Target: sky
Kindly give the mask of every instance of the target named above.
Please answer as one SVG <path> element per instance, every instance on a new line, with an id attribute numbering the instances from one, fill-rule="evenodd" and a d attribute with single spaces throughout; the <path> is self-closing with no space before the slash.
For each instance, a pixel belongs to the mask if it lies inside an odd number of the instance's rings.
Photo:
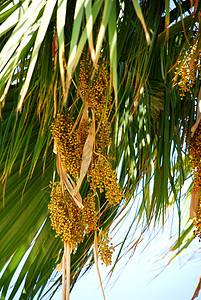
<path id="1" fill-rule="evenodd" d="M 113 287 L 111 287 L 111 282 L 105 290 L 106 299 L 111 300 L 125 299 L 128 300 L 145 300 L 149 299 L 154 300 L 190 300 L 192 297 L 198 283 L 200 275 L 200 264 L 199 255 L 187 263 L 186 264 L 187 254 L 186 254 L 181 258 L 177 259 L 162 272 L 157 278 L 153 279 L 159 272 L 160 265 L 150 264 L 145 264 L 148 258 L 151 262 L 151 257 L 147 257 L 138 253 L 129 262 L 121 273 L 119 278 Z M 86 300 L 103 299 L 99 286 L 95 267 L 89 274 L 77 282 L 75 289 L 72 291 L 70 299 L 75 300 L 79 299 Z M 200 296 L 196 299 L 201 299 L 201 294 Z M 110 282 L 115 281 L 112 278 Z"/>

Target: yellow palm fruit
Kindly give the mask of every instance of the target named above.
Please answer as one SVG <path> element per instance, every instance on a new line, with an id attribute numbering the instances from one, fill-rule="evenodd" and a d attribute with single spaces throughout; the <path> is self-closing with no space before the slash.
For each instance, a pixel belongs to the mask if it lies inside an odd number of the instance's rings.
<path id="1" fill-rule="evenodd" d="M 58 114 L 56 119 L 52 126 L 51 130 L 53 139 L 56 141 L 57 145 L 57 149 L 61 157 L 61 160 L 63 168 L 68 172 L 75 178 L 78 175 L 80 167 L 81 161 L 80 152 L 80 148 L 81 146 L 77 138 L 76 132 L 72 131 L 74 124 L 69 115 L 59 114 Z"/>
<path id="2" fill-rule="evenodd" d="M 109 238 L 107 234 L 104 234 L 101 230 L 98 240 L 99 247 L 98 252 L 100 254 L 100 258 L 102 262 L 103 265 L 103 262 L 106 266 L 111 265 L 112 261 L 112 255 L 115 250 L 112 243 L 110 243 L 111 239 L 112 238 Z"/>
<path id="3" fill-rule="evenodd" d="M 191 93 L 192 87 L 196 80 L 198 70 L 199 72 L 200 67 L 201 51 L 198 51 L 197 47 L 198 43 L 198 40 L 194 42 L 193 46 L 190 46 L 189 48 L 186 52 L 182 61 L 179 61 L 180 64 L 175 73 L 175 77 L 176 79 L 179 74 L 180 78 L 178 84 L 178 85 L 180 89 L 180 96 L 182 100 L 186 92 L 187 92 Z"/>
<path id="4" fill-rule="evenodd" d="M 81 217 L 81 213 L 74 201 L 64 187 L 64 196 L 62 190 L 60 183 L 55 183 L 57 184 L 53 186 L 51 194 L 51 199 L 50 203 L 48 207 L 50 211 L 50 217 L 52 226 L 55 231 L 56 229 L 56 236 L 60 236 L 62 240 L 67 242 L 70 246 L 71 249 L 75 251 L 77 247 L 77 243 L 83 242 L 84 234 L 84 227 L 82 223 Z"/>
<path id="5" fill-rule="evenodd" d="M 201 242 L 201 204 L 199 199 L 197 211 L 197 215 L 195 219 L 194 217 L 194 224 L 196 228 L 195 232 L 194 230 L 194 235 L 199 237 L 199 238 Z"/>
<path id="6" fill-rule="evenodd" d="M 84 146 L 86 140 L 89 133 L 89 130 L 91 126 L 90 122 L 85 120 L 86 121 L 82 121 L 82 122 L 79 126 L 79 141 L 80 145 L 79 150 L 81 151 L 80 153 L 80 157 L 82 154 L 82 150 Z"/>
<path id="7" fill-rule="evenodd" d="M 89 193 L 85 199 L 84 198 L 83 203 L 84 207 L 81 212 L 82 217 L 82 221 L 83 225 L 85 228 L 85 232 L 87 235 L 91 232 L 97 230 L 97 224 L 98 218 L 96 208 L 95 195 L 92 193 L 94 192 L 89 192 Z"/>
<path id="8" fill-rule="evenodd" d="M 96 153 L 105 154 L 105 152 L 111 144 L 110 129 L 110 124 L 107 119 L 106 117 L 101 120 L 100 123 L 100 127 L 98 123 L 99 129 L 96 135 L 95 146 L 95 151 Z"/>
<path id="9" fill-rule="evenodd" d="M 201 189 L 201 124 L 199 124 L 197 130 L 196 130 L 192 140 L 191 142 L 190 151 L 190 162 L 191 166 L 194 176 L 194 184 L 197 189 Z"/>
<path id="10" fill-rule="evenodd" d="M 201 124 L 199 124 L 197 129 L 195 132 L 195 133 L 191 142 L 190 155 L 190 162 L 191 166 L 194 176 L 194 186 L 200 193 L 201 189 Z M 195 236 L 199 236 L 201 242 L 201 205 L 200 200 L 199 198 L 196 216 L 196 218 L 194 218 L 194 224 L 196 228 L 196 230 L 194 232 Z"/>
<path id="11" fill-rule="evenodd" d="M 100 58 L 93 78 L 92 83 L 91 81 L 92 69 L 93 65 L 90 59 L 90 56 L 83 54 L 83 55 L 80 61 L 79 85 L 80 90 L 83 96 L 87 102 L 89 107 L 95 109 L 96 119 L 100 119 L 105 108 L 107 102 L 107 106 L 106 113 L 110 107 L 111 103 L 111 99 L 107 100 L 107 93 L 109 85 L 109 74 L 108 74 L 106 62 Z"/>
<path id="12" fill-rule="evenodd" d="M 118 183 L 117 184 L 117 179 L 114 170 L 112 170 L 111 165 L 107 159 L 101 155 L 99 155 L 93 166 L 90 171 L 91 179 L 91 184 L 94 189 L 98 188 L 101 194 L 105 189 L 105 196 L 108 201 L 111 205 L 115 205 L 121 202 L 123 195 L 120 187 Z"/>

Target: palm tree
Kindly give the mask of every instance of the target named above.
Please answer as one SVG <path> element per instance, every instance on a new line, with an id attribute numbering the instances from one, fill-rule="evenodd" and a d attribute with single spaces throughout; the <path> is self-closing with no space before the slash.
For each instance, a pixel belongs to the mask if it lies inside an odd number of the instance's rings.
<path id="1" fill-rule="evenodd" d="M 18 269 L 19 274 L 7 299 L 12 299 L 23 282 L 22 299 L 33 299 L 37 293 L 38 300 L 48 288 L 53 296 L 61 284 L 63 275 L 57 277 L 53 282 L 49 280 L 55 276 L 55 268 L 61 261 L 64 249 L 63 243 L 59 237 L 55 238 L 55 232 L 51 226 L 48 207 L 51 190 L 49 183 L 58 181 L 61 176 L 58 172 L 51 133 L 51 127 L 58 114 L 68 114 L 74 125 L 74 130 L 78 129 L 86 108 L 87 98 L 96 83 L 104 66 L 107 79 L 104 94 L 106 98 L 99 121 L 107 114 L 107 125 L 106 136 L 110 135 L 111 143 L 106 144 L 105 155 L 112 158 L 111 163 L 114 169 L 118 170 L 119 185 L 123 192 L 123 199 L 115 205 L 108 205 L 107 189 L 98 192 L 98 222 L 101 232 L 108 232 L 113 221 L 120 215 L 125 216 L 128 212 L 131 203 L 135 203 L 137 193 L 142 190 L 142 197 L 116 259 L 113 269 L 124 251 L 128 251 L 125 245 L 126 238 L 133 228 L 134 224 L 141 224 L 141 233 L 129 247 L 135 247 L 146 233 L 150 225 L 165 224 L 169 209 L 176 205 L 179 219 L 178 238 L 172 249 L 178 253 L 189 245 L 194 237 L 194 229 L 193 220 L 189 218 L 187 224 L 182 224 L 182 187 L 191 173 L 189 158 L 191 139 L 191 129 L 195 122 L 197 101 L 201 100 L 199 95 L 200 81 L 200 19 L 201 3 L 197 1 L 180 1 L 174 0 L 170 8 L 170 1 L 120 1 L 97 0 L 93 1 L 41 0 L 5 0 L 0 2 L 0 104 L 1 112 L 0 135 L 0 172 L 1 180 L 0 193 L 1 197 L 0 216 L 0 266 L 1 274 L 0 283 L 2 300 L 7 295 L 9 286 L 14 274 Z M 95 256 L 93 251 L 94 231 L 92 231 L 78 244 L 76 252 L 71 254 L 71 290 L 80 274 L 89 270 L 94 263 Z M 78 188 L 83 200 L 91 188 L 86 175 L 89 169 L 89 165 Z M 195 218 L 199 219 L 196 214 L 198 198 L 193 196 Z M 196 139 L 199 134 L 199 113 L 198 113 L 195 133 Z M 93 108 L 86 119 L 93 124 Z M 91 149 L 88 159 L 90 164 L 95 151 Z M 84 91 L 83 82 L 88 77 L 88 85 Z M 192 191 L 192 182 L 186 195 Z"/>

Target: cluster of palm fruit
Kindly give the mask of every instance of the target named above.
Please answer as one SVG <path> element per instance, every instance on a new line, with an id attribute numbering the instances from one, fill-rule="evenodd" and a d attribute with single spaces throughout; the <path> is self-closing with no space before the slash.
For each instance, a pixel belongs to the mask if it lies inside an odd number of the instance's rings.
<path id="1" fill-rule="evenodd" d="M 76 178 L 79 173 L 81 160 L 80 151 L 80 145 L 75 132 L 73 129 L 74 124 L 69 114 L 57 114 L 57 117 L 52 125 L 51 131 L 52 133 L 52 137 L 55 141 L 56 142 L 58 151 L 60 155 L 63 168 L 68 172 L 75 178 Z"/>
<path id="2" fill-rule="evenodd" d="M 122 198 L 122 192 L 117 182 L 116 176 L 114 170 L 112 170 L 111 165 L 107 159 L 104 156 L 100 155 L 95 161 L 94 165 L 90 172 L 92 185 L 94 188 L 98 188 L 101 193 L 105 190 L 105 196 L 109 203 L 109 204 L 114 205 L 120 203 L 120 202 Z"/>
<path id="3" fill-rule="evenodd" d="M 85 198 L 84 197 L 83 203 L 84 207 L 81 211 L 82 217 L 82 223 L 85 229 L 85 232 L 87 236 L 89 233 L 94 231 L 97 230 L 97 226 L 98 216 L 96 208 L 96 202 L 95 195 L 91 190 Z"/>
<path id="4" fill-rule="evenodd" d="M 182 100 L 183 98 L 187 92 L 192 93 L 192 88 L 196 80 L 197 74 L 200 68 L 201 50 L 198 49 L 198 43 L 196 40 L 193 45 L 189 47 L 189 48 L 186 52 L 182 61 L 179 61 L 180 66 L 176 68 L 176 77 L 179 75 L 180 78 L 178 83 L 180 91 L 180 96 Z"/>
<path id="5" fill-rule="evenodd" d="M 76 183 L 81 167 L 83 149 L 89 133 L 92 120 L 90 120 L 90 110 L 93 110 L 95 117 L 95 135 L 92 155 L 89 167 L 87 173 L 87 179 L 90 183 L 90 188 L 88 194 L 83 200 L 83 209 L 77 207 L 72 196 L 62 184 L 58 183 L 52 187 L 51 200 L 49 207 L 52 227 L 61 238 L 70 245 L 71 249 L 76 250 L 77 244 L 83 241 L 84 236 L 96 231 L 100 234 L 99 227 L 100 217 L 98 194 L 104 192 L 109 205 L 116 205 L 122 200 L 123 194 L 117 182 L 117 178 L 110 162 L 111 160 L 107 153 L 108 148 L 111 143 L 109 113 L 111 109 L 111 98 L 108 99 L 108 94 L 109 78 L 106 63 L 102 60 L 93 76 L 93 80 L 91 82 L 91 73 L 92 65 L 88 56 L 84 54 L 80 63 L 79 88 L 82 95 L 82 99 L 84 107 L 83 117 L 76 126 L 70 115 L 58 114 L 52 126 L 52 136 L 56 144 L 57 149 L 56 153 L 60 155 L 62 168 L 69 174 Z M 107 265 L 111 263 L 111 257 L 114 250 L 113 246 L 109 246 L 110 241 L 108 237 L 100 239 L 99 251 L 101 260 Z M 85 116 L 87 110 L 87 120 Z"/>
<path id="6" fill-rule="evenodd" d="M 199 124 L 197 129 L 191 141 L 190 154 L 190 162 L 191 166 L 194 176 L 194 185 L 197 190 L 200 190 L 201 188 L 201 124 Z"/>
<path id="7" fill-rule="evenodd" d="M 111 98 L 108 98 L 108 94 L 107 91 L 109 83 L 109 78 L 105 61 L 101 60 L 99 66 L 94 74 L 94 77 L 92 81 L 90 80 L 91 72 L 90 72 L 92 65 L 88 55 L 84 53 L 81 61 L 80 66 L 79 87 L 85 101 L 86 101 L 88 108 L 95 109 L 96 125 L 97 132 L 96 133 L 95 143 L 92 162 L 88 174 L 91 181 L 91 185 L 92 189 L 96 191 L 98 188 L 101 193 L 105 190 L 105 196 L 108 201 L 111 205 L 119 203 L 122 199 L 122 192 L 117 182 L 115 173 L 112 169 L 111 162 L 110 164 L 111 158 L 107 154 L 107 150 L 111 144 L 110 131 L 109 113 L 111 109 Z"/>
<path id="8" fill-rule="evenodd" d="M 194 186 L 196 190 L 201 191 L 201 143 L 201 124 L 199 124 L 197 130 L 196 130 L 192 140 L 191 142 L 190 155 L 190 162 L 191 166 L 194 176 Z M 200 237 L 201 239 L 201 206 L 200 199 L 199 199 L 197 208 L 196 217 L 195 219 L 194 217 L 194 224 L 196 228 L 196 230 L 194 232 L 195 235 Z"/>
<path id="9" fill-rule="evenodd" d="M 107 99 L 108 90 L 109 84 L 109 77 L 106 64 L 104 60 L 99 59 L 99 63 L 94 73 L 92 63 L 89 55 L 84 52 L 80 61 L 79 84 L 79 88 L 85 100 L 90 108 L 94 108 L 97 120 L 101 118 L 104 113 L 107 113 L 110 107 L 111 99 Z M 93 73 L 93 78 L 91 81 L 92 71 Z"/>
<path id="10" fill-rule="evenodd" d="M 101 230 L 99 237 L 99 249 L 100 257 L 103 265 L 103 262 L 106 266 L 111 265 L 112 261 L 112 255 L 114 251 L 115 251 L 112 243 L 110 243 L 111 240 L 105 232 L 104 234 Z"/>
<path id="11" fill-rule="evenodd" d="M 84 234 L 83 236 L 84 231 L 84 227 L 82 221 L 82 217 L 81 212 L 72 198 L 65 188 L 65 186 L 63 190 L 59 182 L 57 182 L 52 186 L 51 199 L 50 203 L 48 207 L 50 211 L 50 215 L 51 223 L 53 228 L 56 232 L 56 236 L 60 236 L 62 240 L 67 242 L 72 250 L 76 251 L 77 243 L 83 242 Z"/>
<path id="12" fill-rule="evenodd" d="M 194 232 L 194 235 L 199 237 L 199 241 L 201 242 L 201 204 L 199 199 L 198 204 L 197 211 L 197 215 L 195 219 L 194 217 L 194 225 L 196 228 Z"/>

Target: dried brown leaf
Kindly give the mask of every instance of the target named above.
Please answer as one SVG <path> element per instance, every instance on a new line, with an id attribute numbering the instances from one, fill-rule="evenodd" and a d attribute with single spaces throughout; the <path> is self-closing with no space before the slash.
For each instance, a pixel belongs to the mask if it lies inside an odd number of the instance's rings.
<path id="1" fill-rule="evenodd" d="M 73 194 L 73 190 L 74 190 L 76 186 L 75 183 L 67 172 L 63 169 L 60 156 L 56 148 L 57 156 L 57 169 L 58 175 L 59 175 L 61 180 L 61 184 L 64 184 L 66 188 L 72 197 L 79 208 L 81 209 L 84 207 L 82 203 L 82 198 L 79 192 L 79 191 L 75 194 Z"/>
<path id="2" fill-rule="evenodd" d="M 201 120 L 201 87 L 200 87 L 197 100 L 197 114 L 196 123 L 192 126 L 191 131 L 192 132 L 191 135 L 192 138 Z"/>
<path id="3" fill-rule="evenodd" d="M 197 210 L 198 204 L 200 193 L 200 191 L 195 188 L 195 187 L 194 185 L 192 192 L 191 198 L 190 211 L 190 216 L 191 218 L 195 218 L 197 215 Z"/>
<path id="4" fill-rule="evenodd" d="M 58 272 L 60 272 L 62 268 L 63 264 L 63 256 L 61 262 L 57 265 L 56 270 Z"/>
<path id="5" fill-rule="evenodd" d="M 54 141 L 53 153 L 56 154 L 57 154 L 57 144 L 55 140 Z"/>
<path id="6" fill-rule="evenodd" d="M 66 273 L 65 271 L 66 275 L 66 297 L 63 299 L 68 300 L 69 300 L 70 292 L 70 273 L 71 257 L 71 249 L 68 243 L 66 242 L 64 242 L 64 251 L 66 258 Z"/>
<path id="7" fill-rule="evenodd" d="M 82 128 L 83 124 L 87 122 L 88 120 L 88 106 L 86 102 L 85 104 L 81 120 L 80 121 L 79 126 L 77 132 L 77 136 L 78 140 L 81 140 L 82 136 Z"/>
<path id="8" fill-rule="evenodd" d="M 64 250 L 63 259 L 63 263 L 62 270 L 63 268 L 62 279 L 62 299 L 65 299 L 66 289 L 65 282 L 66 272 L 65 274 L 66 270 L 66 261 L 65 248 Z"/>
<path id="9" fill-rule="evenodd" d="M 201 120 L 201 114 L 197 119 L 195 124 L 191 127 L 191 133 L 192 131 L 191 136 L 192 138 Z"/>
<path id="10" fill-rule="evenodd" d="M 199 292 L 201 289 L 201 276 L 197 287 L 193 296 L 191 300 L 195 299 L 197 296 L 198 298 Z"/>
<path id="11" fill-rule="evenodd" d="M 82 157 L 82 161 L 80 170 L 80 174 L 79 178 L 77 182 L 77 185 L 73 192 L 73 195 L 76 195 L 79 191 L 80 187 L 85 176 L 86 175 L 90 165 L 92 157 L 94 144 L 95 134 L 95 114 L 93 109 L 92 112 L 92 122 L 90 130 L 84 145 L 83 150 Z"/>

